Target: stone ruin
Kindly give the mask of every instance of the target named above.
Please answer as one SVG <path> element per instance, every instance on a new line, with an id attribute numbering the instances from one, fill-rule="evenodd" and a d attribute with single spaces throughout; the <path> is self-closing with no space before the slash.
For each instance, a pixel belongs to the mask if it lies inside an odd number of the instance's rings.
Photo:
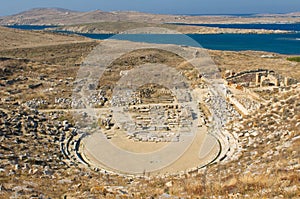
<path id="1" fill-rule="evenodd" d="M 278 74 L 271 70 L 263 69 L 258 69 L 254 70 L 251 70 L 243 71 L 239 73 L 235 73 L 234 71 L 230 70 L 225 71 L 224 77 L 230 85 L 231 84 L 239 84 L 240 86 L 253 88 L 262 87 L 286 87 L 295 84 L 297 84 L 297 80 L 288 77 L 284 77 Z"/>
<path id="2" fill-rule="evenodd" d="M 127 109 L 123 109 L 132 119 L 135 123 L 120 122 L 118 124 L 120 128 L 125 130 L 129 139 L 132 139 L 136 141 L 151 142 L 175 142 L 179 141 L 180 134 L 185 133 L 189 133 L 192 131 L 190 130 L 192 123 L 192 114 L 191 110 L 183 105 L 175 104 L 166 104 L 162 105 L 152 104 L 146 105 L 137 105 L 131 106 Z"/>

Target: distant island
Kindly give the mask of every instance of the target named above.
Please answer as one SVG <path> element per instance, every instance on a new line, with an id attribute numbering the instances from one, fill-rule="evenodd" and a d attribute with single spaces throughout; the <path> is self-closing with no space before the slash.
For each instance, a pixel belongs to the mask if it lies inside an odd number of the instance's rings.
<path id="1" fill-rule="evenodd" d="M 81 12 L 58 8 L 36 8 L 10 16 L 0 17 L 0 25 L 19 24 L 50 25 L 70 25 L 86 23 L 105 22 L 119 22 L 126 21 L 124 22 L 155 23 L 161 24 L 166 23 L 192 23 L 196 24 L 205 23 L 300 23 L 300 13 L 276 14 L 261 14 L 244 17 L 228 15 L 229 16 L 219 15 L 214 16 L 210 15 L 193 16 L 189 15 L 172 15 L 154 14 L 131 11 L 121 11 L 105 12 L 100 10 L 96 10 L 87 12 Z"/>
<path id="2" fill-rule="evenodd" d="M 296 23 L 300 22 L 300 13 L 294 13 L 273 15 L 265 14 L 245 16 L 233 15 L 169 15 L 155 14 L 127 11 L 106 12 L 98 10 L 87 12 L 81 12 L 57 8 L 37 8 L 13 15 L 0 18 L 0 25 L 53 25 L 60 26 L 57 28 L 53 28 L 50 30 L 67 31 L 81 33 L 106 34 L 117 34 L 126 30 L 134 28 L 147 27 L 157 27 L 171 29 L 186 34 L 218 34 L 223 33 L 246 34 L 262 34 L 285 33 L 290 33 L 290 31 L 280 30 L 252 29 L 224 28 L 201 26 L 197 26 L 192 24 L 249 24 L 254 23 L 267 24 L 271 24 L 275 23 L 279 24 L 292 23 Z"/>

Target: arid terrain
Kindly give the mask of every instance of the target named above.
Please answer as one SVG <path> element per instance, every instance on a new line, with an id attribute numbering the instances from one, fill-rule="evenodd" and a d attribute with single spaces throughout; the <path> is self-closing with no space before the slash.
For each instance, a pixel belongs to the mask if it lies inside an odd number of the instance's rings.
<path id="1" fill-rule="evenodd" d="M 175 25 L 169 24 L 149 23 L 127 22 L 125 21 L 121 22 L 101 22 L 95 23 L 81 24 L 62 26 L 55 28 L 49 28 L 48 30 L 68 31 L 78 33 L 109 34 L 116 34 L 124 32 L 128 30 L 132 30 L 133 29 L 151 27 L 164 28 L 176 31 L 180 33 L 187 34 L 219 34 L 223 33 L 244 34 L 275 34 L 290 33 L 290 31 L 276 30 L 252 29 L 242 29 L 224 28 L 206 27 L 202 27 L 190 25 Z"/>
<path id="2" fill-rule="evenodd" d="M 88 12 L 81 12 L 62 9 L 54 8 L 37 8 L 14 15 L 0 18 L 0 24 L 4 25 L 11 24 L 36 24 L 43 25 L 47 24 L 58 25 L 65 25 L 89 23 L 102 22 L 116 22 L 123 21 L 127 22 L 154 23 L 162 24 L 163 23 L 288 23 L 299 22 L 299 18 L 300 14 L 296 13 L 273 15 L 268 15 L 256 16 L 251 17 L 243 18 L 232 16 L 196 16 L 174 15 L 166 15 L 145 13 L 128 11 L 127 12 L 123 11 L 106 12 L 99 10 L 92 11 Z"/>
<path id="3" fill-rule="evenodd" d="M 58 45 L 85 42 L 91 41 L 91 40 L 81 37 L 68 35 L 68 36 L 61 34 L 62 35 L 56 34 L 47 33 L 40 31 L 31 31 L 31 32 L 13 29 L 2 27 L 0 27 L 1 39 L 1 45 L 0 49 L 3 50 L 13 49 L 24 48 L 30 48 L 44 46 L 54 46 Z"/>
<path id="4" fill-rule="evenodd" d="M 216 97 L 209 91 L 206 77 L 178 55 L 153 48 L 147 48 L 131 52 L 112 62 L 97 85 L 88 85 L 92 88 L 96 87 L 100 91 L 91 97 L 93 105 L 99 112 L 99 120 L 92 124 L 88 124 L 89 119 L 85 109 L 73 98 L 78 84 L 78 70 L 88 66 L 85 61 L 90 53 L 102 42 L 78 36 L 38 31 L 24 31 L 0 27 L 0 142 L 0 198 L 165 198 L 300 198 L 300 83 L 300 62 L 287 60 L 291 56 L 262 52 L 244 51 L 238 52 L 210 50 L 205 50 L 214 62 L 227 91 L 223 101 Z M 137 100 L 128 106 L 129 111 L 141 126 L 147 125 L 152 106 L 156 108 L 163 107 L 169 121 L 157 126 L 165 129 L 165 137 L 149 136 L 141 134 L 126 135 L 108 110 L 112 103 L 112 93 L 117 81 L 129 70 L 144 64 L 166 64 L 179 71 L 188 81 L 195 93 L 202 96 L 199 102 L 200 117 L 202 132 L 212 134 L 219 143 L 219 152 L 216 158 L 199 166 L 196 160 L 190 168 L 188 164 L 194 156 L 203 157 L 203 154 L 196 154 L 194 148 L 190 148 L 188 155 L 180 157 L 179 164 L 170 165 L 170 170 L 161 170 L 160 176 L 146 171 L 135 175 L 119 172 L 103 165 L 93 151 L 85 152 L 92 143 L 87 138 L 99 127 L 103 130 L 105 137 L 126 150 L 147 152 L 173 142 L 167 139 L 169 134 L 180 125 L 187 121 L 189 117 L 182 117 L 175 98 L 168 89 L 150 84 L 137 90 Z M 0 23 L 37 24 L 71 24 L 75 21 L 82 23 L 87 21 L 92 22 L 91 15 L 99 23 L 98 16 L 119 20 L 126 16 L 127 21 L 135 20 L 155 23 L 168 22 L 198 22 L 203 20 L 207 23 L 213 23 L 218 17 L 189 17 L 178 19 L 174 16 L 149 15 L 138 13 L 105 13 L 98 11 L 87 13 L 50 9 L 46 15 L 52 17 L 43 22 L 42 10 L 34 10 L 40 18 L 31 14 L 23 13 L 22 19 L 18 15 L 8 18 L 2 18 Z M 212 114 L 228 114 L 228 120 L 218 129 L 214 129 Z M 273 20 L 284 21 L 296 21 L 300 18 L 279 15 L 274 17 L 267 16 L 259 19 L 267 23 Z M 224 104 L 228 113 L 216 108 L 220 103 Z M 227 17 L 221 19 L 227 23 L 234 19 Z M 177 172 L 178 165 L 183 165 L 184 170 Z M 186 47 L 193 52 L 198 49 Z M 200 143 L 196 140 L 192 147 Z M 61 15 L 69 16 L 61 19 Z"/>

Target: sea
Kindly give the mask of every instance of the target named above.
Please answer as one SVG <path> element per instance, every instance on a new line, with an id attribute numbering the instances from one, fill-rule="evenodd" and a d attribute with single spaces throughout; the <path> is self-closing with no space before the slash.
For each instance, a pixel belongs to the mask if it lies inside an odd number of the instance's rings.
<path id="1" fill-rule="evenodd" d="M 283 30 L 296 32 L 300 32 L 300 23 L 284 24 L 285 23 L 277 24 L 265 24 L 261 23 L 253 24 L 195 24 L 177 23 L 171 23 L 170 24 L 180 25 L 184 25 L 203 26 L 210 27 L 227 28 L 246 29 L 257 29 L 276 30 Z"/>
<path id="2" fill-rule="evenodd" d="M 168 44 L 178 44 L 178 45 L 202 47 L 207 49 L 218 50 L 241 51 L 253 50 L 254 51 L 263 51 L 282 54 L 293 55 L 300 55 L 300 23 L 298 24 L 192 24 L 194 25 L 227 28 L 254 29 L 283 30 L 291 31 L 291 33 L 285 34 L 189 34 L 185 35 L 181 34 L 120 34 L 116 35 L 112 34 L 92 34 L 76 33 L 78 34 L 90 38 L 102 40 L 112 38 L 114 39 L 125 40 L 140 42 Z M 8 27 L 29 30 L 42 30 L 51 27 L 56 27 L 54 26 L 37 26 L 16 25 Z M 70 32 L 63 32 L 67 34 L 75 34 Z"/>
<path id="3" fill-rule="evenodd" d="M 5 26 L 7 27 L 19 29 L 28 30 L 45 30 L 47 28 L 54 28 L 58 26 L 42 25 L 43 26 L 39 25 L 8 25 L 10 26 Z"/>

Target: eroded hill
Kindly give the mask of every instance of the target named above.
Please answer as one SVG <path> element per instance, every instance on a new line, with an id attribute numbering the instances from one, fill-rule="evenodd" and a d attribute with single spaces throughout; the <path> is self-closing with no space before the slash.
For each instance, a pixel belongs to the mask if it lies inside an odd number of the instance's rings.
<path id="1" fill-rule="evenodd" d="M 160 23 L 158 24 L 167 23 L 228 23 L 288 23 L 299 22 L 298 13 L 292 13 L 289 15 L 267 16 L 260 16 L 258 19 L 257 16 L 243 18 L 231 16 L 197 16 L 175 15 L 170 15 L 154 14 L 128 11 L 121 12 L 123 11 L 106 12 L 99 10 L 92 11 L 88 12 L 79 12 L 56 8 L 38 8 L 30 10 L 17 14 L 5 17 L 0 18 L 0 24 L 4 25 L 11 24 L 36 24 L 43 25 L 47 24 L 60 25 L 81 24 L 84 23 L 107 22 L 119 22 L 117 21 L 135 22 Z"/>

